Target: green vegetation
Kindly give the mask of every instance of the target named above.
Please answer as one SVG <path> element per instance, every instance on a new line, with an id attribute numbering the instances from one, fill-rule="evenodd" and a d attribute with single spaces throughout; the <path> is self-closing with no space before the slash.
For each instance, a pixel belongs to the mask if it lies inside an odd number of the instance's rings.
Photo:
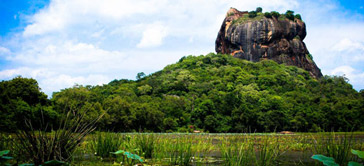
<path id="1" fill-rule="evenodd" d="M 288 10 L 287 10 L 285 14 L 286 18 L 288 18 L 290 20 L 294 20 L 295 16 L 294 15 L 294 11 Z"/>
<path id="2" fill-rule="evenodd" d="M 319 147 L 323 149 L 335 149 L 334 144 L 340 144 L 337 146 L 342 146 L 340 139 L 345 138 L 351 143 L 344 146 L 348 148 L 338 148 L 341 154 L 347 153 L 346 149 L 359 149 L 348 153 L 343 165 L 352 162 L 362 163 L 363 161 L 355 156 L 362 156 L 364 148 L 363 137 L 363 133 L 354 133 L 350 134 L 344 133 L 298 133 L 291 135 L 284 135 L 272 133 L 236 134 L 173 134 L 157 133 L 153 134 L 147 133 L 101 133 L 97 132 L 87 136 L 83 142 L 78 146 L 73 154 L 72 160 L 68 162 L 72 165 L 134 165 L 138 163 L 149 165 L 248 165 L 266 166 L 275 165 L 315 165 L 315 160 L 311 159 L 312 154 L 318 154 L 316 148 Z M 93 139 L 98 138 L 101 134 L 103 140 L 109 139 L 110 136 L 120 138 L 121 144 L 119 148 L 124 150 L 111 151 L 109 156 L 105 157 L 95 154 L 96 150 L 93 146 Z M 138 144 L 141 138 L 140 134 L 154 139 L 153 150 L 151 157 L 145 157 L 141 151 Z M 15 156 L 11 159 L 6 160 L 6 164 L 25 163 L 32 163 L 27 158 L 23 159 Z M 101 147 L 107 147 L 111 144 L 106 141 L 98 141 Z M 340 160 L 337 155 L 324 154 L 326 156 L 331 157 L 337 162 Z M 324 144 L 328 139 L 334 142 L 331 144 Z M 7 149 L 13 149 L 13 147 L 7 147 Z M 8 152 L 7 156 L 13 156 Z M 115 147 L 119 146 L 116 143 Z"/>
<path id="3" fill-rule="evenodd" d="M 272 18 L 272 14 L 269 12 L 265 12 L 264 15 L 266 18 Z"/>
<path id="4" fill-rule="evenodd" d="M 257 16 L 257 12 L 255 11 L 250 11 L 248 14 L 249 18 L 253 18 Z"/>
<path id="5" fill-rule="evenodd" d="M 272 11 L 271 14 L 273 17 L 278 18 L 280 17 L 280 13 L 275 11 Z"/>
<path id="6" fill-rule="evenodd" d="M 263 9 L 261 7 L 257 7 L 256 9 L 256 13 L 262 13 Z"/>
<path id="7" fill-rule="evenodd" d="M 312 158 L 317 160 L 321 162 L 326 166 L 339 166 L 339 164 L 337 163 L 336 163 L 334 158 L 330 157 L 327 157 L 323 155 L 313 155 Z M 364 151 L 354 150 L 353 149 L 351 150 L 352 154 L 357 155 L 359 158 L 364 159 Z M 348 161 L 348 166 L 363 166 L 363 164 L 357 162 L 351 161 L 349 163 Z M 344 165 L 342 164 L 340 164 L 340 165 Z"/>
<path id="8" fill-rule="evenodd" d="M 295 19 L 302 20 L 301 15 L 299 14 L 297 14 L 293 17 L 295 17 Z"/>
<path id="9" fill-rule="evenodd" d="M 201 130 L 207 132 L 240 132 L 255 131 L 263 132 L 289 130 L 294 131 L 332 131 L 364 130 L 364 99 L 364 91 L 356 92 L 344 77 L 332 76 L 325 76 L 317 80 L 312 78 L 307 71 L 293 66 L 280 65 L 273 61 L 263 61 L 255 63 L 239 59 L 228 55 L 214 54 L 209 54 L 205 56 L 189 56 L 181 58 L 180 62 L 167 66 L 162 70 L 136 81 L 128 80 L 115 80 L 106 85 L 100 86 L 85 86 L 79 85 L 56 92 L 50 100 L 44 98 L 43 104 L 35 107 L 47 107 L 43 112 L 44 117 L 59 117 L 64 112 L 73 112 L 81 115 L 86 114 L 81 122 L 90 122 L 101 115 L 105 115 L 97 123 L 99 130 L 125 132 L 135 131 L 148 132 L 165 132 Z M 19 119 L 24 116 L 31 117 L 31 113 L 22 113 L 15 115 L 10 112 L 17 107 L 16 102 L 2 102 L 1 108 L 10 108 L 2 111 L 0 116 L 5 120 L 0 122 L 2 126 L 15 125 L 6 119 Z M 35 85 L 36 80 L 18 77 L 12 80 L 0 82 L 2 86 L 32 80 Z M 5 101 L 19 100 L 26 97 L 8 95 Z M 45 122 L 57 126 L 60 121 L 44 119 Z M 5 88 L 1 94 L 14 93 L 18 90 L 6 91 L 10 88 Z M 38 90 L 34 93 L 38 96 L 46 96 Z M 20 90 L 25 91 L 26 86 L 17 86 Z M 7 127 L 0 130 L 10 131 Z"/>

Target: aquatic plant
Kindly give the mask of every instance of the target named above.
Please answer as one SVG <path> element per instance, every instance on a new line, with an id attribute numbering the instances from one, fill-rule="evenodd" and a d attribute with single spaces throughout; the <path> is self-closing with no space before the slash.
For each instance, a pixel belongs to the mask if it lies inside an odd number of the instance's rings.
<path id="1" fill-rule="evenodd" d="M 111 133 L 99 132 L 92 138 L 91 143 L 92 150 L 96 153 L 94 154 L 97 156 L 99 156 L 103 158 L 108 157 L 112 157 L 112 154 L 109 152 L 112 152 L 117 151 L 120 147 L 123 141 L 121 137 L 117 134 L 115 133 Z"/>
<path id="2" fill-rule="evenodd" d="M 119 154 L 123 155 L 122 158 L 122 164 L 130 165 L 134 165 L 134 164 L 139 162 L 140 163 L 144 162 L 144 161 L 139 155 L 135 154 L 122 150 L 119 150 L 115 152 L 109 152 L 112 154 L 117 155 L 121 155 Z"/>

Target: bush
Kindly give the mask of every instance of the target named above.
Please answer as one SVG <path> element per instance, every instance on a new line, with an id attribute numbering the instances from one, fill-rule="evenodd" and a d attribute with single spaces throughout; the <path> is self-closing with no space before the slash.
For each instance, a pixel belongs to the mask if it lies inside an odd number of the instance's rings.
<path id="1" fill-rule="evenodd" d="M 288 18 L 290 20 L 294 20 L 294 11 L 288 10 L 287 11 L 285 14 L 286 18 Z"/>
<path id="2" fill-rule="evenodd" d="M 265 12 L 264 15 L 266 18 L 272 18 L 272 14 L 268 12 Z"/>
<path id="3" fill-rule="evenodd" d="M 256 13 L 262 13 L 262 8 L 261 7 L 257 7 L 256 9 Z"/>
<path id="4" fill-rule="evenodd" d="M 19 144 L 16 144 L 17 148 L 22 151 L 19 152 L 22 153 L 36 165 L 40 165 L 52 160 L 64 161 L 67 162 L 71 161 L 73 153 L 74 153 L 76 148 L 82 143 L 85 137 L 95 129 L 95 125 L 97 122 L 103 115 L 101 115 L 95 119 L 90 122 L 84 122 L 82 121 L 85 116 L 87 112 L 81 115 L 74 115 L 72 111 L 69 112 L 61 118 L 58 130 L 52 131 L 51 133 L 47 133 L 48 124 L 40 124 L 41 128 L 37 130 L 34 129 L 31 121 L 26 119 L 25 121 L 27 127 L 22 129 L 16 133 L 16 137 L 18 138 Z"/>
<path id="5" fill-rule="evenodd" d="M 300 14 L 296 14 L 294 17 L 297 19 L 302 20 L 301 15 Z"/>
<path id="6" fill-rule="evenodd" d="M 280 14 L 279 12 L 273 11 L 272 10 L 271 14 L 273 17 L 278 18 L 279 18 Z"/>
<path id="7" fill-rule="evenodd" d="M 249 18 L 253 18 L 257 16 L 257 12 L 255 11 L 250 11 L 249 14 Z"/>

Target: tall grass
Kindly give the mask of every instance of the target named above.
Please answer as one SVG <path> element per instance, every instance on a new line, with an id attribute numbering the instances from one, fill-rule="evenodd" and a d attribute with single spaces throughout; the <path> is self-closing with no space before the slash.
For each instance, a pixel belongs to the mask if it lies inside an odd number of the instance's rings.
<path id="1" fill-rule="evenodd" d="M 121 136 L 116 133 L 101 132 L 97 132 L 93 137 L 91 140 L 91 147 L 93 151 L 94 151 L 96 156 L 99 156 L 103 158 L 110 157 L 112 157 L 112 154 L 109 152 L 115 152 L 119 150 L 123 142 L 123 140 Z"/>
<path id="2" fill-rule="evenodd" d="M 254 160 L 253 160 L 255 156 L 254 143 L 247 138 L 243 139 L 241 144 L 239 146 L 240 140 L 238 143 L 234 142 L 230 142 L 226 141 L 222 143 L 220 147 L 221 155 L 224 160 L 224 165 L 229 166 L 231 166 L 252 165 Z"/>
<path id="3" fill-rule="evenodd" d="M 277 162 L 278 157 L 282 154 L 280 147 L 279 137 L 276 138 L 272 137 L 264 136 L 261 141 L 262 143 L 258 145 L 257 145 L 256 149 L 258 153 L 255 158 L 255 161 L 256 165 L 263 166 L 275 165 Z"/>
<path id="4" fill-rule="evenodd" d="M 180 165 L 185 166 L 189 165 L 192 161 L 193 156 L 194 158 L 195 152 L 192 147 L 192 143 L 191 139 L 187 136 L 177 136 L 177 138 L 176 138 L 170 142 L 172 144 L 169 144 L 169 148 L 166 149 L 165 153 L 167 156 L 169 165 Z"/>
<path id="5" fill-rule="evenodd" d="M 154 134 L 138 134 L 136 137 L 135 143 L 137 148 L 139 149 L 141 153 L 140 154 L 146 158 L 151 158 L 153 156 L 155 145 L 155 143 L 158 138 L 159 137 Z"/>
<path id="6" fill-rule="evenodd" d="M 66 115 L 61 118 L 59 128 L 49 133 L 45 131 L 49 131 L 49 126 L 42 121 L 40 125 L 40 129 L 35 130 L 32 126 L 32 122 L 26 119 L 26 124 L 27 128 L 16 133 L 16 136 L 18 140 L 18 144 L 16 144 L 23 155 L 36 165 L 40 165 L 47 161 L 54 160 L 64 161 L 67 162 L 71 161 L 73 153 L 75 152 L 76 147 L 80 145 L 83 141 L 84 137 L 94 130 L 96 122 L 103 116 L 101 115 L 95 119 L 89 122 L 84 122 L 84 120 L 86 113 L 82 114 L 72 114 L 70 110 Z"/>
<path id="7" fill-rule="evenodd" d="M 353 155 L 350 155 L 350 151 L 353 147 L 353 134 L 352 132 L 349 136 L 346 132 L 344 135 L 337 135 L 333 132 L 332 132 L 327 135 L 325 134 L 321 134 L 317 137 L 312 137 L 314 142 L 313 141 L 314 146 L 313 151 L 314 154 L 319 154 L 324 155 L 329 157 L 333 157 L 338 164 L 343 165 L 347 164 L 348 162 L 349 161 L 353 159 Z"/>

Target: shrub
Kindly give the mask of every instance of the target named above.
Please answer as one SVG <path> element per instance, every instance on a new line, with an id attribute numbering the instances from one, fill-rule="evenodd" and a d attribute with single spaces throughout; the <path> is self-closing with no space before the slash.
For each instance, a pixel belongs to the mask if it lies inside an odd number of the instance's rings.
<path id="1" fill-rule="evenodd" d="M 249 18 L 253 18 L 257 16 L 257 12 L 255 11 L 250 11 L 249 14 Z"/>
<path id="2" fill-rule="evenodd" d="M 15 145 L 23 151 L 19 152 L 22 153 L 36 165 L 44 164 L 48 161 L 55 160 L 68 162 L 71 161 L 73 153 L 75 152 L 76 147 L 80 145 L 83 141 L 85 136 L 92 132 L 95 128 L 96 123 L 103 115 L 100 116 L 90 122 L 82 122 L 87 113 L 87 110 L 81 115 L 77 114 L 75 115 L 70 111 L 61 118 L 58 130 L 47 133 L 48 128 L 48 124 L 43 125 L 41 121 L 40 129 L 36 130 L 32 127 L 32 122 L 29 120 L 25 120 L 27 128 L 24 128 L 16 133 L 19 143 Z"/>
<path id="3" fill-rule="evenodd" d="M 288 10 L 287 11 L 285 14 L 286 18 L 288 18 L 290 20 L 294 20 L 294 11 Z"/>
<path id="4" fill-rule="evenodd" d="M 278 18 L 279 18 L 280 14 L 279 12 L 273 11 L 272 10 L 271 14 L 273 17 Z"/>
<path id="5" fill-rule="evenodd" d="M 296 14 L 294 17 L 297 19 L 302 20 L 301 15 L 300 14 Z"/>
<path id="6" fill-rule="evenodd" d="M 264 15 L 266 18 L 272 18 L 272 14 L 269 12 L 265 12 Z"/>
<path id="7" fill-rule="evenodd" d="M 262 13 L 262 8 L 261 7 L 257 7 L 256 9 L 256 13 Z"/>

